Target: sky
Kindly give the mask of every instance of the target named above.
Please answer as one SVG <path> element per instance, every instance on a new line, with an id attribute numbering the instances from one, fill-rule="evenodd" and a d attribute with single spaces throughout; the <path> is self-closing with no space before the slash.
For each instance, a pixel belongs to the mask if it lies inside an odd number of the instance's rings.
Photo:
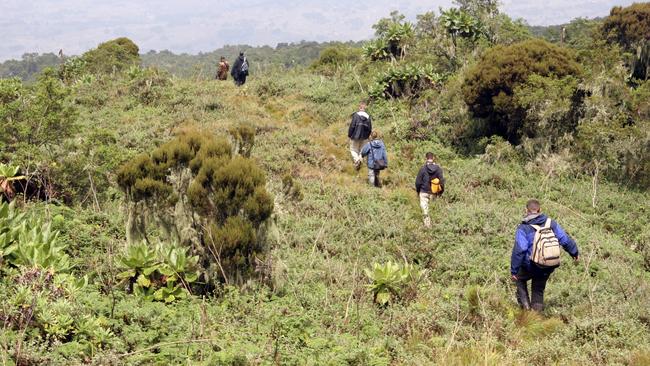
<path id="1" fill-rule="evenodd" d="M 104 41 L 123 36 L 131 38 L 143 53 L 153 49 L 192 53 L 208 52 L 227 44 L 274 45 L 280 42 L 347 40 L 362 40 L 371 38 L 373 33 L 371 26 L 379 19 L 386 16 L 393 10 L 398 10 L 414 21 L 417 14 L 452 6 L 452 0 L 328 0 L 238 0 L 229 2 L 197 0 L 0 0 L 0 61 L 16 58 L 27 52 L 57 52 L 61 49 L 68 55 L 81 53 Z M 501 0 L 501 10 L 514 18 L 522 18 L 532 25 L 562 24 L 578 17 L 607 16 L 612 6 L 631 4 L 634 0 Z"/>

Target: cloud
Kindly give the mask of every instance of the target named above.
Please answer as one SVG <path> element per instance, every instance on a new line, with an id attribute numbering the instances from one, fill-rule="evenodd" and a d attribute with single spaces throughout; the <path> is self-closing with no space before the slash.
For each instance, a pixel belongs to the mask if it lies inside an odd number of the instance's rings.
<path id="1" fill-rule="evenodd" d="M 371 26 L 380 18 L 388 15 L 393 10 L 399 10 L 413 20 L 416 14 L 452 5 L 452 0 L 357 0 L 353 2 L 341 0 L 256 0 L 228 3 L 203 0 L 103 0 L 34 0 L 30 1 L 2 0 L 0 4 L 0 27 L 4 36 L 0 48 L 0 60 L 19 57 L 25 52 L 57 52 L 61 48 L 68 54 L 79 54 L 110 38 L 124 36 L 133 39 L 143 51 L 169 49 L 175 52 L 190 52 L 209 51 L 226 44 L 274 45 L 278 43 L 305 40 L 362 40 L 373 36 Z M 504 0 L 502 10 L 514 17 L 522 17 L 532 24 L 558 24 L 579 16 L 586 17 L 605 16 L 612 6 L 633 3 L 626 0 L 546 0 L 542 3 L 537 0 Z"/>

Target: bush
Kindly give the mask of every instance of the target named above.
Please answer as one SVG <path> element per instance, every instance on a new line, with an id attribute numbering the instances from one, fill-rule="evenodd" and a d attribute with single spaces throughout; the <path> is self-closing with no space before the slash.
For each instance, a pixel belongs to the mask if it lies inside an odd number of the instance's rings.
<path id="1" fill-rule="evenodd" d="M 327 74 L 332 74 L 338 68 L 346 64 L 354 64 L 361 60 L 361 49 L 344 45 L 337 45 L 328 47 L 321 51 L 318 59 L 311 64 L 310 68 L 317 71 L 323 72 Z"/>
<path id="2" fill-rule="evenodd" d="M 389 70 L 379 76 L 369 92 L 372 98 L 387 98 L 416 97 L 425 90 L 440 84 L 444 78 L 440 74 L 436 73 L 431 65 L 421 66 L 410 64 L 396 66 L 391 66 Z"/>
<path id="3" fill-rule="evenodd" d="M 120 72 L 140 63 L 139 48 L 134 42 L 127 38 L 123 37 L 102 43 L 95 49 L 88 51 L 81 56 L 85 62 L 88 71 L 95 74 L 108 74 L 114 72 Z"/>
<path id="4" fill-rule="evenodd" d="M 241 283 L 253 275 L 257 265 L 263 262 L 266 252 L 263 227 L 273 211 L 273 199 L 265 189 L 266 179 L 264 174 L 251 159 L 240 156 L 232 157 L 232 148 L 226 139 L 204 134 L 197 131 L 187 131 L 173 140 L 161 146 L 149 155 L 143 154 L 122 166 L 118 172 L 117 182 L 125 193 L 129 217 L 126 224 L 128 239 L 132 244 L 143 239 L 149 244 L 146 225 L 149 217 L 155 218 L 156 227 L 169 239 L 191 248 L 192 254 L 198 256 L 203 267 L 202 272 L 203 280 L 214 286 L 219 280 L 228 283 Z M 243 127 L 238 132 L 250 140 L 251 131 Z"/>
<path id="5" fill-rule="evenodd" d="M 529 77 L 534 74 L 545 77 L 554 77 L 577 76 L 581 74 L 581 69 L 574 56 L 569 50 L 554 45 L 542 40 L 536 39 L 521 42 L 506 46 L 495 46 L 483 55 L 477 64 L 467 72 L 465 84 L 462 89 L 464 99 L 473 115 L 478 118 L 486 119 L 487 125 L 483 135 L 488 136 L 495 134 L 502 136 L 511 142 L 517 143 L 520 139 L 524 132 L 525 108 L 517 103 L 515 96 L 516 89 L 528 81 Z"/>

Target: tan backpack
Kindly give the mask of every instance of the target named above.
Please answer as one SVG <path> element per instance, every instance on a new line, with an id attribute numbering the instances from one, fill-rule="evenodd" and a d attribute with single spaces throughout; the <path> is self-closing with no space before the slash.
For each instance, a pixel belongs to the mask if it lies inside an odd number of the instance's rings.
<path id="1" fill-rule="evenodd" d="M 551 227 L 551 220 L 549 217 L 543 227 L 536 225 L 531 225 L 536 231 L 534 238 L 532 251 L 530 260 L 541 267 L 556 267 L 560 265 L 560 244 Z"/>

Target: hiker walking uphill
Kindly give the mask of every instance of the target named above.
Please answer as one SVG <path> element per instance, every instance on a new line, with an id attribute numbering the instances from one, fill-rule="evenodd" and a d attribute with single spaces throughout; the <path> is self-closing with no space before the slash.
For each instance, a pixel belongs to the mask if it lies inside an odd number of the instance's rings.
<path id="1" fill-rule="evenodd" d="M 543 301 L 546 284 L 551 274 L 560 264 L 560 246 L 566 251 L 577 261 L 579 257 L 579 252 L 575 241 L 568 236 L 559 224 L 542 213 L 539 201 L 532 199 L 527 202 L 525 215 L 521 223 L 516 230 L 515 241 L 511 257 L 511 275 L 516 284 L 516 294 L 518 302 L 523 309 L 527 310 L 532 309 L 538 311 L 543 311 Z M 527 283 L 530 279 L 531 283 L 531 293 L 530 298 Z"/>
<path id="2" fill-rule="evenodd" d="M 423 223 L 426 228 L 431 228 L 431 220 L 429 214 L 429 203 L 432 199 L 442 195 L 444 191 L 445 181 L 443 175 L 443 171 L 441 167 L 435 163 L 436 158 L 432 152 L 427 152 L 425 155 L 426 161 L 420 170 L 416 178 L 415 187 L 423 214 Z"/>
<path id="3" fill-rule="evenodd" d="M 348 136 L 350 140 L 350 150 L 355 168 L 357 170 L 360 168 L 363 158 L 361 154 L 361 150 L 372 131 L 372 122 L 369 114 L 365 111 L 366 107 L 366 102 L 361 102 L 359 106 L 359 111 L 352 114 L 352 118 L 348 132 Z"/>
<path id="4" fill-rule="evenodd" d="M 226 60 L 224 56 L 221 56 L 217 71 L 216 79 L 221 80 L 227 80 L 228 72 L 230 68 L 229 64 Z"/>
<path id="5" fill-rule="evenodd" d="M 247 76 L 249 75 L 249 71 L 250 65 L 248 59 L 245 57 L 244 52 L 240 52 L 239 56 L 234 63 L 231 72 L 231 76 L 233 77 L 235 84 L 239 86 L 243 85 L 246 81 Z"/>
<path id="6" fill-rule="evenodd" d="M 388 167 L 388 160 L 385 145 L 380 138 L 378 131 L 373 131 L 370 135 L 371 141 L 365 144 L 361 152 L 362 157 L 367 157 L 368 176 L 369 184 L 374 186 L 380 188 L 381 184 L 379 178 L 380 171 Z"/>

